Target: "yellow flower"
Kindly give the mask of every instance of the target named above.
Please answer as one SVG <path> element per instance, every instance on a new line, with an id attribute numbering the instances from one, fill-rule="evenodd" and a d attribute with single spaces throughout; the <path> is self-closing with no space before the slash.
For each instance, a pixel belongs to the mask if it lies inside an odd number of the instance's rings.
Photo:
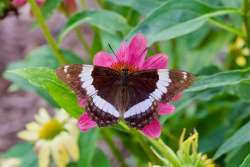
<path id="1" fill-rule="evenodd" d="M 194 132 L 191 136 L 184 140 L 186 130 L 184 129 L 180 138 L 179 145 L 179 149 L 177 152 L 179 158 L 183 160 L 184 164 L 188 165 L 196 164 L 196 166 L 203 167 L 214 167 L 216 166 L 212 159 L 210 159 L 204 154 L 198 152 L 198 138 L 199 138 L 198 134 L 196 130 Z M 189 161 L 186 161 L 187 160 Z"/>
<path id="2" fill-rule="evenodd" d="M 198 151 L 198 135 L 197 131 L 194 131 L 194 132 L 191 136 L 186 139 L 185 138 L 185 128 L 179 140 L 179 148 L 176 153 L 169 147 L 165 145 L 163 141 L 159 139 L 158 141 L 151 141 L 155 147 L 156 148 L 153 147 L 151 148 L 153 152 L 164 164 L 164 166 L 154 165 L 153 166 L 150 162 L 148 166 L 149 167 L 168 167 L 181 166 L 190 167 L 194 166 L 199 167 L 215 167 L 216 165 L 213 161 L 213 160 L 206 157 L 208 156 L 199 152 Z"/>
<path id="3" fill-rule="evenodd" d="M 240 56 L 236 58 L 236 64 L 239 66 L 244 67 L 247 63 L 247 61 L 245 57 L 244 56 Z"/>
<path id="4" fill-rule="evenodd" d="M 79 157 L 79 151 L 77 143 L 78 143 L 79 132 L 76 124 L 76 120 L 71 119 L 67 113 L 63 110 L 59 110 L 53 118 L 51 117 L 45 109 L 40 109 L 35 117 L 35 121 L 31 122 L 26 125 L 26 130 L 22 131 L 18 133 L 18 137 L 24 140 L 31 142 L 35 144 L 35 150 L 37 153 L 39 163 L 39 167 L 48 167 L 50 163 L 50 159 L 52 159 L 58 167 L 65 167 L 70 160 L 71 159 L 76 161 Z"/>
<path id="5" fill-rule="evenodd" d="M 0 159 L 0 167 L 19 167 L 21 164 L 21 160 L 16 158 L 8 158 L 6 159 Z"/>

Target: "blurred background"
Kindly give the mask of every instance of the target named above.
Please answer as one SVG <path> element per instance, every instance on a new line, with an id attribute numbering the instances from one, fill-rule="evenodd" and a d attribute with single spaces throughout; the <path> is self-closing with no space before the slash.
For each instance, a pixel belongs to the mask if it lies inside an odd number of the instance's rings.
<path id="1" fill-rule="evenodd" d="M 249 124 L 250 116 L 250 19 L 250 2 L 246 0 L 209 0 L 193 1 L 181 0 L 180 2 L 163 0 L 129 0 L 125 1 L 119 0 L 100 0 L 58 1 L 54 4 L 48 0 L 38 7 L 40 7 L 50 31 L 59 47 L 68 51 L 86 64 L 92 63 L 93 57 L 97 51 L 102 50 L 110 51 L 106 43 L 111 44 L 116 50 L 122 40 L 127 40 L 137 32 L 142 32 L 149 40 L 150 49 L 149 56 L 162 51 L 168 55 L 170 68 L 182 69 L 193 73 L 197 76 L 198 80 L 191 89 L 187 91 L 179 101 L 173 103 L 176 107 L 175 113 L 160 119 L 163 127 L 162 138 L 169 147 L 175 151 L 179 150 L 178 145 L 181 133 L 186 129 L 188 134 L 193 133 L 195 128 L 199 134 L 199 151 L 214 159 L 214 166 L 238 167 L 250 153 L 250 128 Z M 50 114 L 54 116 L 54 108 L 58 108 L 58 101 L 49 99 L 45 90 L 45 94 L 21 81 L 5 71 L 25 67 L 47 67 L 54 69 L 59 63 L 53 58 L 47 62 L 41 61 L 54 56 L 47 48 L 48 43 L 39 26 L 36 15 L 28 3 L 16 4 L 16 1 L 0 0 L 0 124 L 0 152 L 3 154 L 22 140 L 17 137 L 17 133 L 24 129 L 26 124 L 34 120 L 34 116 L 40 108 L 46 108 Z M 101 129 L 98 145 L 108 158 L 110 166 L 151 166 L 155 164 L 164 166 L 164 162 L 150 148 L 150 142 L 145 139 L 146 145 L 139 145 L 137 139 L 132 140 L 134 133 L 123 132 L 116 128 L 109 128 L 105 133 Z M 114 155 L 118 150 L 124 160 Z M 96 11 L 98 15 L 85 14 L 90 11 Z M 113 12 L 106 14 L 98 13 L 103 10 Z M 114 151 L 109 142 L 117 146 Z M 143 147 L 149 147 L 142 151 L 137 151 Z M 213 167 L 205 164 L 200 167 Z M 111 140 L 106 140 L 107 133 Z M 84 14 L 75 15 L 81 12 L 87 12 Z M 96 166 L 92 164 L 88 166 Z"/>

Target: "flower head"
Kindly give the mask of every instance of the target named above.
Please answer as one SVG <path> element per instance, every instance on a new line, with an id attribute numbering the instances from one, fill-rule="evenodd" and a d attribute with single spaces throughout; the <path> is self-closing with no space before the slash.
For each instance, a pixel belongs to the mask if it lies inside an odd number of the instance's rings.
<path id="1" fill-rule="evenodd" d="M 27 0 L 13 0 L 12 3 L 15 7 L 20 7 L 24 6 L 27 2 Z M 45 2 L 47 0 L 36 0 L 36 3 L 39 5 L 37 6 L 42 6 Z"/>
<path id="2" fill-rule="evenodd" d="M 64 0 L 62 4 L 64 9 L 69 13 L 72 13 L 76 11 L 77 9 L 77 5 L 76 0 Z"/>
<path id="3" fill-rule="evenodd" d="M 213 160 L 208 158 L 206 154 L 201 154 L 203 153 L 198 152 L 198 135 L 197 131 L 196 131 L 187 138 L 185 140 L 185 134 L 186 130 L 184 129 L 180 138 L 179 143 L 179 148 L 176 153 L 163 142 L 162 140 L 155 141 L 153 142 L 158 144 L 154 144 L 154 147 L 152 147 L 152 150 L 157 157 L 163 162 L 164 166 L 177 166 L 174 164 L 178 164 L 178 166 L 188 166 L 211 167 L 215 167 L 216 165 Z M 163 150 L 161 149 L 165 149 L 165 152 L 169 152 L 168 154 L 164 154 L 159 150 Z M 162 167 L 163 166 L 159 166 L 157 167 Z M 157 166 L 153 165 L 154 166 L 156 167 Z"/>
<path id="4" fill-rule="evenodd" d="M 79 156 L 79 152 L 77 144 L 79 133 L 78 129 L 75 125 L 75 120 L 71 119 L 65 111 L 61 110 L 57 112 L 55 117 L 52 118 L 45 109 L 40 109 L 37 115 L 35 115 L 35 121 L 31 122 L 26 125 L 26 130 L 22 131 L 18 133 L 18 137 L 24 140 L 29 141 L 35 144 L 35 149 L 38 155 L 39 166 L 48 167 L 50 160 L 51 156 L 58 167 L 64 167 L 68 163 L 70 159 L 77 160 Z"/>
<path id="5" fill-rule="evenodd" d="M 148 58 L 146 58 L 148 48 L 147 45 L 147 41 L 143 34 L 139 33 L 134 36 L 128 44 L 124 42 L 121 45 L 114 57 L 112 54 L 102 51 L 97 53 L 94 58 L 94 65 L 102 66 L 111 68 L 117 71 L 121 71 L 123 68 L 128 69 L 128 73 L 142 70 L 151 69 L 161 69 L 166 68 L 168 63 L 168 56 L 162 53 L 159 53 Z M 157 119 L 153 119 L 150 123 L 142 129 L 143 133 L 148 136 L 153 138 L 155 137 L 159 137 L 161 133 L 161 127 L 159 122 Z M 80 117 L 78 125 L 80 129 L 85 132 L 90 128 L 92 128 L 96 126 L 95 122 L 89 117 L 87 113 L 85 113 Z M 159 103 L 159 115 L 169 114 L 174 111 L 175 107 L 168 103 Z M 80 103 L 84 108 L 85 101 L 84 99 L 80 99 Z"/>
<path id="6" fill-rule="evenodd" d="M 0 166 L 3 167 L 20 167 L 21 165 L 21 159 L 15 158 L 3 158 L 5 159 L 0 159 Z"/>

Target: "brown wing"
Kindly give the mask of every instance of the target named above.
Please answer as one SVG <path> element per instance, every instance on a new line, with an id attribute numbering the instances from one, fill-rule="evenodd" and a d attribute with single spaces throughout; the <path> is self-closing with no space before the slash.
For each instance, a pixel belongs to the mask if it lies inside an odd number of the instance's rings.
<path id="1" fill-rule="evenodd" d="M 179 93 L 183 91 L 190 86 L 191 86 L 194 80 L 194 76 L 190 73 L 184 71 L 174 70 L 170 70 L 169 74 L 168 72 L 168 77 L 170 81 L 169 85 L 167 87 L 167 92 L 162 95 L 161 100 L 163 102 L 167 102 L 171 101 L 174 96 Z M 167 77 L 166 71 L 164 70 L 162 70 L 158 72 L 160 76 L 161 75 L 163 76 L 159 79 L 165 80 Z"/>
<path id="2" fill-rule="evenodd" d="M 56 71 L 56 73 L 59 79 L 61 80 L 71 88 L 76 94 L 79 98 L 84 98 L 88 95 L 86 95 L 86 90 L 81 87 L 82 83 L 79 76 L 82 72 L 83 68 L 83 65 L 81 64 L 74 64 L 72 65 L 67 65 L 59 67 Z M 88 66 L 87 64 L 86 66 Z"/>
<path id="3" fill-rule="evenodd" d="M 141 129 L 148 124 L 149 124 L 152 119 L 158 117 L 158 102 L 167 102 L 171 100 L 176 94 L 182 91 L 186 88 L 191 85 L 193 79 L 192 74 L 182 71 L 172 70 L 170 71 L 166 69 L 162 69 L 158 70 L 148 70 L 132 73 L 129 78 L 129 86 L 128 90 L 129 102 L 128 108 L 124 114 L 124 118 L 126 122 L 127 122 L 129 126 L 134 127 Z"/>
<path id="4" fill-rule="evenodd" d="M 87 65 L 66 65 L 57 69 L 56 73 L 58 77 L 68 85 L 76 94 L 80 98 L 87 98 L 88 102 L 86 107 L 86 111 L 88 112 L 92 119 L 96 121 L 99 126 L 107 126 L 116 123 L 120 116 L 120 114 L 116 108 L 113 104 L 113 100 L 112 96 L 116 89 L 113 89 L 115 83 L 117 83 L 120 77 L 115 71 L 109 68 L 97 66 Z"/>

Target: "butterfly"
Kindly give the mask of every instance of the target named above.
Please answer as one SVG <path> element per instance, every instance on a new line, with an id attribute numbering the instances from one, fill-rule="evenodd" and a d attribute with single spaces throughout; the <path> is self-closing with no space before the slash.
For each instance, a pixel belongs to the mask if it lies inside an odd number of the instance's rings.
<path id="1" fill-rule="evenodd" d="M 142 129 L 152 121 L 153 119 L 158 117 L 158 106 L 159 102 L 169 102 L 175 95 L 188 87 L 192 84 L 194 77 L 192 74 L 184 71 L 164 69 L 153 69 L 136 71 L 132 72 L 126 67 L 120 70 L 116 70 L 111 68 L 100 66 L 80 64 L 74 64 L 72 65 L 67 65 L 59 67 L 56 71 L 57 76 L 67 85 L 72 89 L 79 98 L 87 98 L 86 111 L 99 127 L 103 127 L 115 124 L 117 123 L 119 119 L 123 119 L 130 126 L 138 129 Z"/>

